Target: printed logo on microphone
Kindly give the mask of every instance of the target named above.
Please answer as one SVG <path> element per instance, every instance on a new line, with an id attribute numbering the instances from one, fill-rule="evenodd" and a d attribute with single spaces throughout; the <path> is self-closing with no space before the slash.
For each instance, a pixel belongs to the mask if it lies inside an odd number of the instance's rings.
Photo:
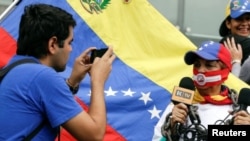
<path id="1" fill-rule="evenodd" d="M 187 89 L 176 86 L 175 85 L 172 95 L 172 100 L 178 102 L 184 103 L 190 105 L 192 104 L 192 102 L 194 95 L 194 91 Z"/>

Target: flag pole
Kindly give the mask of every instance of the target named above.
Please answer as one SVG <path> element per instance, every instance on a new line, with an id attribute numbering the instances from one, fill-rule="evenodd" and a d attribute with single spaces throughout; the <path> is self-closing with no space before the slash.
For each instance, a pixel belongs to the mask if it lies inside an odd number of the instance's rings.
<path id="1" fill-rule="evenodd" d="M 4 18 L 9 14 L 11 10 L 21 2 L 21 0 L 15 0 L 7 7 L 6 11 L 5 9 L 4 11 L 0 16 L 0 24 Z"/>

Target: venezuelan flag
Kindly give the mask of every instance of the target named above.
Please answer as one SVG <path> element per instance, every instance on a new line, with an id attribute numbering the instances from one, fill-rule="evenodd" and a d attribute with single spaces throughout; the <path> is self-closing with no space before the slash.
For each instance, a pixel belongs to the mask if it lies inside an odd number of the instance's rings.
<path id="1" fill-rule="evenodd" d="M 15 53 L 18 34 L 18 25 L 24 6 L 33 3 L 46 3 L 60 7 L 72 14 L 77 21 L 77 25 L 74 31 L 74 35 L 73 50 L 68 63 L 67 68 L 61 75 L 65 78 L 69 76 L 74 60 L 82 51 L 91 46 L 95 46 L 98 48 L 104 48 L 111 44 L 114 48 L 114 52 L 118 56 L 113 65 L 113 69 L 105 86 L 105 95 L 107 107 L 107 118 L 108 122 L 106 134 L 104 140 L 107 141 L 139 141 L 151 141 L 154 134 L 154 128 L 161 117 L 167 105 L 171 100 L 171 93 L 174 86 L 179 84 L 182 77 L 191 76 L 192 72 L 191 66 L 187 66 L 184 62 L 183 57 L 186 51 L 197 48 L 164 17 L 146 0 L 54 0 L 22 0 L 4 20 L 0 24 L 0 67 L 3 67 Z M 88 75 L 82 82 L 79 91 L 76 96 L 76 99 L 86 111 L 90 101 L 90 80 Z M 231 74 L 226 83 L 231 87 L 239 91 L 243 87 L 248 87 L 247 85 Z M 61 140 L 75 140 L 64 129 L 61 134 Z"/>

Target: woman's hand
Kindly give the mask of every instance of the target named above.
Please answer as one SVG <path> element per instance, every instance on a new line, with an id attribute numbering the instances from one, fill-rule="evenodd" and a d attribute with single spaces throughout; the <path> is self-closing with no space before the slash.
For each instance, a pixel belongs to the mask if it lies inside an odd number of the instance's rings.
<path id="1" fill-rule="evenodd" d="M 172 127 L 176 124 L 174 123 L 179 123 L 184 124 L 186 121 L 188 114 L 188 109 L 187 105 L 186 105 L 182 103 L 178 103 L 180 104 L 176 104 L 173 108 L 172 113 L 171 128 Z"/>
<path id="2" fill-rule="evenodd" d="M 242 110 L 240 111 L 235 113 L 234 116 L 234 125 L 250 125 L 250 116 L 246 111 Z"/>
<path id="3" fill-rule="evenodd" d="M 236 45 L 234 37 L 230 38 L 232 39 L 230 40 L 229 36 L 226 40 L 226 41 L 223 42 L 225 47 L 230 51 L 231 55 L 232 62 L 233 61 L 241 62 L 242 58 L 243 54 L 242 56 L 242 48 L 240 44 L 238 44 Z"/>

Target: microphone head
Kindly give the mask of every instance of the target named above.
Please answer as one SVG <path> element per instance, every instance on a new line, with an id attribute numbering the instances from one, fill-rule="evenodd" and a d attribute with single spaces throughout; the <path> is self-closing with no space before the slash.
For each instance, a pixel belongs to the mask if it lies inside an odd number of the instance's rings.
<path id="1" fill-rule="evenodd" d="M 194 91 L 195 90 L 195 86 L 193 80 L 189 77 L 183 77 L 180 82 L 179 84 L 179 88 L 180 87 Z"/>
<path id="2" fill-rule="evenodd" d="M 249 106 L 250 104 L 250 89 L 248 88 L 242 88 L 239 93 L 238 102 L 238 104 Z"/>

